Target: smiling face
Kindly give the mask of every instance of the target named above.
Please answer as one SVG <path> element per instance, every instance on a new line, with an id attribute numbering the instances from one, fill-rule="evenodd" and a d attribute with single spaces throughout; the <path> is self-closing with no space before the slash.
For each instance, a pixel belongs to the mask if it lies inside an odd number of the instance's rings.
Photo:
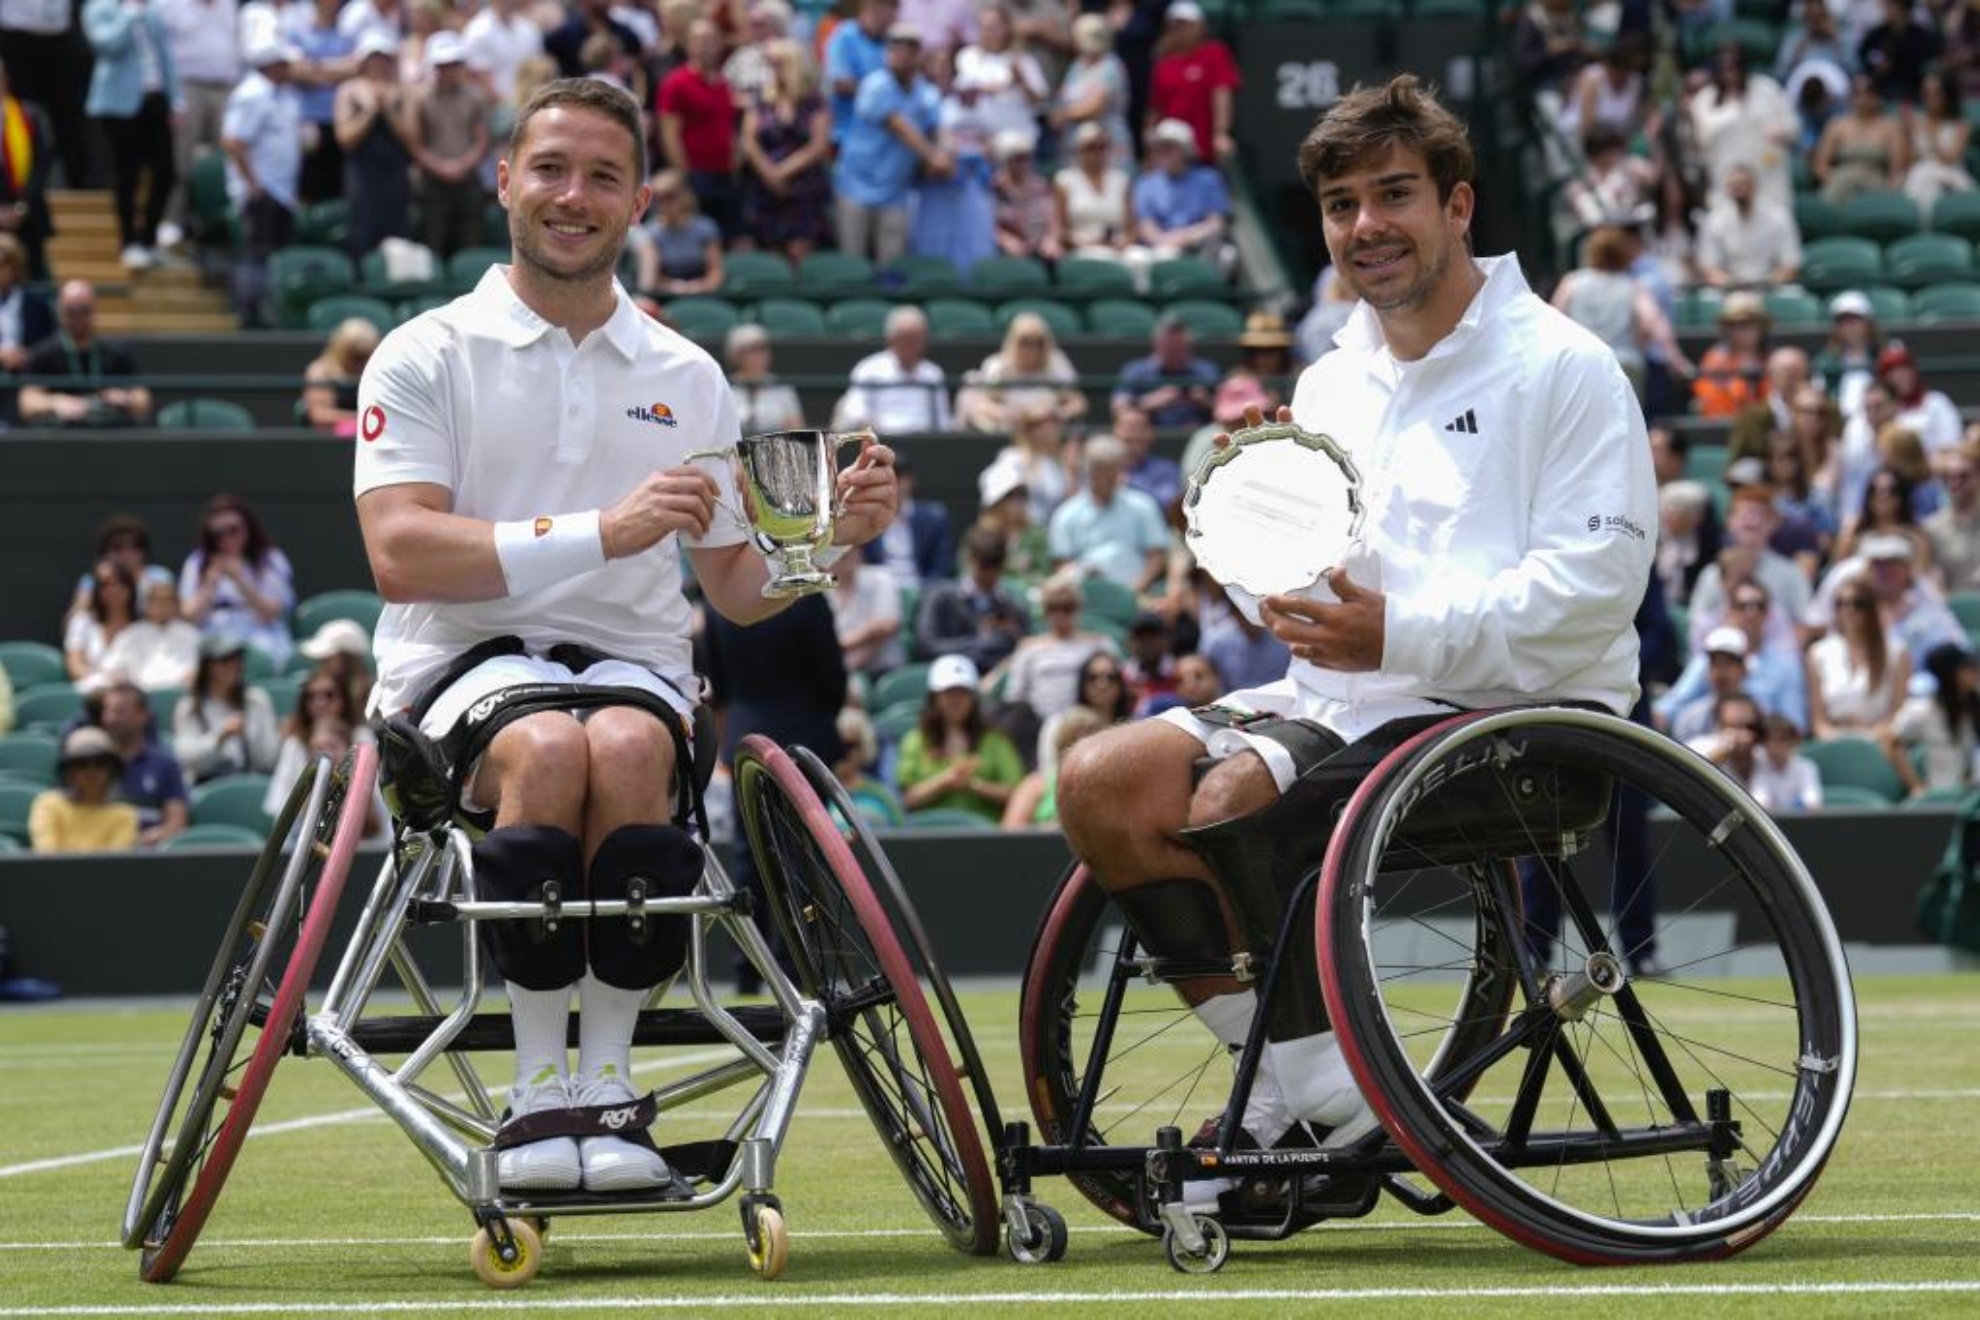
<path id="1" fill-rule="evenodd" d="M 1448 201 L 1440 201 L 1435 182 L 1421 154 L 1399 146 L 1336 177 L 1320 180 L 1318 191 L 1325 239 L 1334 267 L 1352 292 L 1379 312 L 1408 311 L 1426 304 L 1465 267 L 1465 239 L 1473 208 L 1473 193 L 1468 183 L 1455 183 Z"/>
<path id="2" fill-rule="evenodd" d="M 638 180 L 636 143 L 624 126 L 607 114 L 581 106 L 557 105 L 536 112 L 511 157 L 498 165 L 498 195 L 509 213 L 516 264 L 531 276 L 560 283 L 587 283 L 609 277 L 617 263 L 629 228 L 646 209 L 649 190 Z"/>

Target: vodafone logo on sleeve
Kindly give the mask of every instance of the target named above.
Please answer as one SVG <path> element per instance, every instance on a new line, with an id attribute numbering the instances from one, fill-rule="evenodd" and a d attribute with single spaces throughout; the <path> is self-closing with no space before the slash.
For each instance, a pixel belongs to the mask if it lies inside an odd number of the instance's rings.
<path id="1" fill-rule="evenodd" d="M 385 414 L 380 406 L 374 404 L 369 406 L 363 411 L 360 421 L 359 435 L 364 442 L 375 442 L 383 433 L 386 421 Z"/>

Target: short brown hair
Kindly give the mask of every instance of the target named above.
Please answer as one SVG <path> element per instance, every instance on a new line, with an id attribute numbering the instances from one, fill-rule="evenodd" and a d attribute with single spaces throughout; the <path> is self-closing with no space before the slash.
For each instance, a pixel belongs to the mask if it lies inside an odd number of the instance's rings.
<path id="1" fill-rule="evenodd" d="M 1618 227 L 1604 226 L 1594 230 L 1587 239 L 1584 252 L 1586 266 L 1593 269 L 1608 272 L 1626 271 L 1630 264 L 1630 245 L 1628 235 Z"/>
<path id="2" fill-rule="evenodd" d="M 1422 154 L 1437 187 L 1440 201 L 1447 201 L 1456 185 L 1474 181 L 1475 160 L 1464 125 L 1413 75 L 1404 73 L 1380 87 L 1358 86 L 1323 115 L 1298 148 L 1298 168 L 1304 184 L 1317 196 L 1322 182 L 1341 176 L 1402 146 Z"/>
<path id="3" fill-rule="evenodd" d="M 630 94 L 598 78 L 583 77 L 558 79 L 542 86 L 528 100 L 519 112 L 509 140 L 509 151 L 512 160 L 520 154 L 531 120 L 538 114 L 555 108 L 581 108 L 596 112 L 614 120 L 627 130 L 632 142 L 632 176 L 635 181 L 644 180 L 646 171 L 640 109 Z"/>

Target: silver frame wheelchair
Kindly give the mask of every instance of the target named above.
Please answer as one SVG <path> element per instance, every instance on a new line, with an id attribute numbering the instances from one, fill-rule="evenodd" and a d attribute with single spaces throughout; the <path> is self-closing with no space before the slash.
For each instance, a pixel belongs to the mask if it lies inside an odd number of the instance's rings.
<path id="1" fill-rule="evenodd" d="M 810 753 L 750 737 L 735 764 L 740 804 L 771 915 L 795 971 L 786 974 L 751 909 L 708 846 L 697 890 L 685 898 L 495 902 L 478 899 L 467 832 L 451 819 L 422 830 L 396 820 L 391 850 L 367 896 L 319 1011 L 303 1017 L 303 1001 L 337 915 L 379 769 L 377 749 L 361 744 L 336 763 L 320 758 L 301 777 L 255 864 L 224 934 L 144 1145 L 121 1230 L 146 1282 L 168 1282 L 180 1269 L 220 1195 L 276 1065 L 284 1055 L 325 1057 L 404 1131 L 477 1223 L 469 1257 L 477 1276 L 494 1288 L 521 1287 L 538 1272 L 552 1216 L 701 1210 L 738 1195 L 750 1266 L 767 1280 L 784 1272 L 790 1245 L 774 1183 L 778 1161 L 815 1046 L 828 1039 L 911 1189 L 949 1243 L 977 1255 L 996 1249 L 996 1187 L 961 1077 L 967 1072 L 987 1096 L 980 1060 L 944 981 L 932 1009 L 916 974 L 933 966 L 925 944 L 904 948 L 899 930 L 920 931 L 897 888 L 883 899 L 872 890 L 820 794 L 838 791 L 828 771 Z M 745 1093 L 721 1139 L 662 1149 L 692 1189 L 687 1197 L 503 1192 L 496 1179 L 497 1110 L 469 1056 L 514 1045 L 507 1013 L 478 1013 L 486 978 L 476 923 L 496 919 L 645 919 L 686 916 L 690 924 L 684 980 L 693 1007 L 643 1011 L 635 1045 L 728 1045 L 733 1055 L 654 1091 L 661 1113 L 736 1087 Z M 724 1007 L 710 989 L 708 935 L 719 928 L 763 978 L 771 1005 Z M 460 930 L 465 984 L 450 1004 L 422 970 L 407 933 L 436 925 Z M 389 970 L 417 1012 L 387 1016 L 372 1002 Z M 441 1096 L 425 1078 L 442 1061 L 467 1098 L 465 1106 Z"/>

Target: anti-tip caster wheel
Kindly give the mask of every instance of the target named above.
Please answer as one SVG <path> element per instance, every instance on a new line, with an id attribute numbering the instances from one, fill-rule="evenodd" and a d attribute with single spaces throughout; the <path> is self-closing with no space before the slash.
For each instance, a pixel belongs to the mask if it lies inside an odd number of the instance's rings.
<path id="1" fill-rule="evenodd" d="M 470 1247 L 470 1262 L 477 1277 L 490 1288 L 505 1290 L 523 1287 L 535 1277 L 543 1260 L 542 1238 L 529 1220 L 519 1218 L 506 1221 L 514 1252 L 513 1260 L 503 1260 L 487 1228 L 478 1231 Z"/>
<path id="2" fill-rule="evenodd" d="M 1053 1208 L 1044 1204 L 1031 1203 L 1023 1206 L 1026 1232 L 1022 1235 L 1014 1231 L 1007 1231 L 1006 1248 L 1012 1259 L 1022 1264 L 1033 1265 L 1055 1262 L 1065 1257 L 1068 1241 L 1068 1229 L 1063 1216 Z"/>
<path id="3" fill-rule="evenodd" d="M 789 1263 L 789 1235 L 780 1207 L 775 1198 L 746 1198 L 741 1209 L 750 1265 L 753 1271 L 765 1281 L 775 1280 L 783 1274 Z"/>
<path id="4" fill-rule="evenodd" d="M 1173 1229 L 1165 1229 L 1163 1239 L 1165 1252 L 1173 1269 L 1188 1274 L 1209 1274 L 1217 1272 L 1229 1258 L 1230 1244 L 1226 1231 L 1218 1220 L 1205 1216 L 1194 1216 L 1194 1224 L 1204 1241 L 1204 1249 L 1200 1254 L 1188 1252 Z"/>

